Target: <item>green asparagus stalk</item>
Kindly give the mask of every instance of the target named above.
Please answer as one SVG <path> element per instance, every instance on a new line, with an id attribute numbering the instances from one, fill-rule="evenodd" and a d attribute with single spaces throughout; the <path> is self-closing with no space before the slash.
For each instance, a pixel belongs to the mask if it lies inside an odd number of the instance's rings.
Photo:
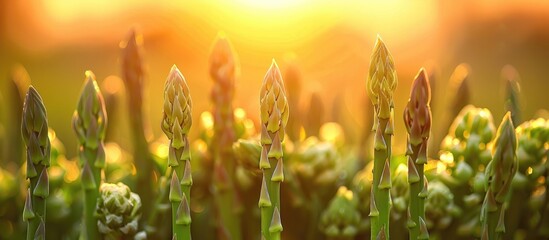
<path id="1" fill-rule="evenodd" d="M 141 196 L 152 196 L 152 190 L 154 186 L 152 179 L 154 170 L 153 166 L 154 160 L 149 150 L 149 145 L 147 141 L 146 131 L 150 130 L 144 118 L 143 107 L 143 93 L 145 73 L 143 61 L 143 38 L 135 29 L 131 29 L 127 41 L 121 43 L 122 51 L 122 55 L 121 59 L 122 65 L 122 77 L 127 90 L 130 127 L 133 137 L 131 138 L 133 146 L 133 155 L 136 168 L 139 170 L 137 176 L 136 193 Z M 149 213 L 149 206 L 151 206 L 150 197 L 145 197 L 142 199 L 143 205 L 143 212 L 146 217 Z"/>
<path id="2" fill-rule="evenodd" d="M 430 134 L 431 122 L 431 114 L 430 103 L 431 95 L 429 81 L 423 67 L 416 76 L 413 83 L 409 101 L 404 111 L 404 121 L 408 135 L 407 151 L 408 159 L 408 182 L 410 186 L 410 202 L 409 206 L 410 218 L 408 221 L 409 237 L 412 240 L 429 238 L 425 225 L 425 199 L 427 195 L 427 183 L 424 179 L 424 166 L 427 162 L 427 145 Z"/>
<path id="3" fill-rule="evenodd" d="M 519 75 L 517 71 L 512 65 L 507 65 L 503 67 L 501 74 L 505 88 L 504 92 L 505 104 L 505 110 L 511 112 L 512 119 L 515 126 L 519 126 L 522 122 L 521 116 L 520 93 Z"/>
<path id="4" fill-rule="evenodd" d="M 260 198 L 258 204 L 261 211 L 261 231 L 262 235 L 265 240 L 279 240 L 283 229 L 280 217 L 280 183 L 284 181 L 283 164 L 283 158 L 282 142 L 284 139 L 285 128 L 289 117 L 289 108 L 281 73 L 274 59 L 264 78 L 260 93 L 261 131 L 261 137 L 262 151 L 260 159 L 259 166 L 263 173 Z"/>
<path id="5" fill-rule="evenodd" d="M 220 239 L 242 239 L 241 226 L 236 195 L 234 177 L 235 179 L 235 170 L 236 160 L 233 155 L 232 146 L 236 139 L 233 109 L 232 102 L 234 98 L 236 73 L 238 65 L 231 43 L 223 34 L 219 34 L 217 39 L 213 47 L 210 57 L 210 75 L 214 82 L 211 97 L 213 104 L 214 135 L 212 141 L 211 148 L 214 158 L 214 168 L 217 168 L 216 172 L 224 172 L 227 174 L 214 174 L 214 190 L 215 200 L 219 217 L 218 227 L 225 229 L 217 232 L 221 234 L 228 233 L 230 236 L 220 236 Z M 220 177 L 226 175 L 226 180 Z"/>
<path id="6" fill-rule="evenodd" d="M 26 152 L 27 160 L 26 165 L 27 169 L 26 171 L 27 177 L 30 181 L 30 185 L 28 186 L 23 214 L 23 219 L 28 222 L 27 233 L 27 240 L 34 239 L 45 239 L 46 203 L 46 199 L 49 194 L 49 187 L 48 168 L 50 164 L 50 155 L 51 147 L 48 135 L 48 123 L 46 110 L 41 97 L 34 87 L 30 86 L 25 98 L 23 107 L 21 129 L 24 142 L 27 147 Z"/>
<path id="7" fill-rule="evenodd" d="M 101 182 L 102 172 L 106 165 L 105 156 L 104 141 L 107 125 L 107 118 L 104 101 L 94 75 L 91 71 L 85 71 L 86 78 L 77 107 L 73 115 L 72 125 L 79 142 L 79 156 L 81 171 L 81 181 L 83 186 L 85 199 L 84 212 L 84 224 L 85 228 L 84 235 L 86 239 L 98 239 L 97 219 L 95 216 L 95 210 Z"/>
<path id="8" fill-rule="evenodd" d="M 141 216 L 141 198 L 135 193 L 131 192 L 129 187 L 122 183 L 113 184 L 107 183 L 103 183 L 100 187 L 96 213 L 98 217 L 97 223 L 99 231 L 102 235 L 104 239 L 110 240 L 127 239 L 131 239 L 137 234 L 138 228 L 138 222 Z"/>
<path id="9" fill-rule="evenodd" d="M 172 177 L 170 188 L 169 199 L 172 205 L 172 226 L 173 238 L 179 240 L 191 240 L 191 232 L 190 191 L 192 183 L 190 156 L 190 149 L 188 135 L 192 122 L 192 103 L 188 87 L 185 79 L 175 64 L 171 69 L 166 81 L 164 91 L 164 96 L 163 119 L 161 125 L 162 130 L 170 140 L 168 161 L 169 167 L 173 168 Z"/>
<path id="10" fill-rule="evenodd" d="M 394 63 L 393 59 L 385 45 L 379 36 L 378 36 L 371 59 L 368 81 L 367 84 L 370 96 L 375 109 L 376 116 L 373 128 L 375 132 L 374 149 L 374 156 L 373 179 L 372 198 L 370 211 L 371 223 L 371 240 L 377 237 L 389 239 L 389 214 L 391 206 L 389 191 L 391 187 L 390 167 L 391 151 L 391 139 L 394 129 L 394 114 L 393 93 L 397 85 L 397 75 L 394 67 Z"/>
<path id="11" fill-rule="evenodd" d="M 511 113 L 508 111 L 498 129 L 495 141 L 494 148 L 492 152 L 493 157 L 486 169 L 486 176 L 488 180 L 486 195 L 483 204 L 481 214 L 481 220 L 483 224 L 482 239 L 493 240 L 502 239 L 502 236 L 505 231 L 505 226 L 504 217 L 505 209 L 504 205 L 511 190 L 511 182 L 518 168 L 518 162 L 516 154 L 517 146 L 516 134 L 511 117 Z"/>

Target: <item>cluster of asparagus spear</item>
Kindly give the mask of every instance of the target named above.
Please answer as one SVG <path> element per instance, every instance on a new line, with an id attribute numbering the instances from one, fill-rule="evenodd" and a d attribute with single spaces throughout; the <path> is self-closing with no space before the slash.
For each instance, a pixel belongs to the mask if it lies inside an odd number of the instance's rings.
<path id="1" fill-rule="evenodd" d="M 394 59 L 379 36 L 373 50 L 366 85 L 369 98 L 373 104 L 372 127 L 373 135 L 366 131 L 359 138 L 345 118 L 345 103 L 338 97 L 331 112 L 333 123 L 322 120 L 328 115 L 319 94 L 312 93 L 307 112 L 303 109 L 301 78 L 297 65 L 292 64 L 283 72 L 273 60 L 262 82 L 257 128 L 244 110 L 233 106 L 239 67 L 235 49 L 224 34 L 220 34 L 213 45 L 210 60 L 210 76 L 214 83 L 211 95 L 213 111 L 201 113 L 197 125 L 198 138 L 192 139 L 193 107 L 189 86 L 181 71 L 174 65 L 169 72 L 164 86 L 161 129 L 166 136 L 151 143 L 143 103 L 145 72 L 141 37 L 133 30 L 122 46 L 122 79 L 127 91 L 133 155 L 108 140 L 107 114 L 116 112 L 116 92 L 103 93 L 92 72 L 88 70 L 72 122 L 78 142 L 78 161 L 66 160 L 62 144 L 49 127 L 44 101 L 20 67 L 13 75 L 13 89 L 22 111 L 19 121 L 27 155 L 19 156 L 15 146 L 10 156 L 23 159 L 24 180 L 0 168 L 0 179 L 4 179 L 2 203 L 23 199 L 22 218 L 13 217 L 5 210 L 0 217 L 26 221 L 26 226 L 12 225 L 11 229 L 26 229 L 26 239 L 60 238 L 100 239 L 283 239 L 440 239 L 444 238 L 531 239 L 547 237 L 549 202 L 547 195 L 549 168 L 549 120 L 542 118 L 521 123 L 518 75 L 512 67 L 506 66 L 503 72 L 506 114 L 496 132 L 491 111 L 469 105 L 468 81 L 470 66 L 459 65 L 451 78 L 456 94 L 447 111 L 450 115 L 448 123 L 432 134 L 434 125 L 431 103 L 431 73 L 421 68 L 413 81 L 408 101 L 402 112 L 407 141 L 404 153 L 394 153 L 392 137 L 395 133 L 395 104 L 393 97 L 398 82 Z M 4 238 L 23 237 L 13 230 L 0 234 Z M 19 184 L 29 186 L 20 195 L 12 186 Z M 120 174 L 116 169 L 130 169 L 133 173 Z M 525 211 L 517 211 L 525 201 L 529 203 Z M 70 210 L 60 211 L 64 206 L 71 206 Z"/>

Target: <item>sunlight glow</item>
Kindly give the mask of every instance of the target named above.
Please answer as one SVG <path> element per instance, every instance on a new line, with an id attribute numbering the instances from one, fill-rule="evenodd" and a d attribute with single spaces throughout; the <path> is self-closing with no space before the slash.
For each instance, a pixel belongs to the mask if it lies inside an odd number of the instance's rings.
<path id="1" fill-rule="evenodd" d="M 273 9 L 279 9 L 284 8 L 295 7 L 296 5 L 300 5 L 305 3 L 309 1 L 306 0 L 239 0 L 235 2 L 242 4 L 242 5 L 252 7 L 254 8 Z"/>

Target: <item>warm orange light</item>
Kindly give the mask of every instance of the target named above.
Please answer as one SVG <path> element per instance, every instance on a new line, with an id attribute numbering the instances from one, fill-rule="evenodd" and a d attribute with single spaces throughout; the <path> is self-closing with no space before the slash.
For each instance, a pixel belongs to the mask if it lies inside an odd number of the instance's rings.
<path id="1" fill-rule="evenodd" d="M 235 2 L 255 8 L 271 9 L 279 9 L 283 8 L 294 7 L 298 5 L 302 5 L 304 3 L 309 2 L 306 0 L 240 0 Z"/>

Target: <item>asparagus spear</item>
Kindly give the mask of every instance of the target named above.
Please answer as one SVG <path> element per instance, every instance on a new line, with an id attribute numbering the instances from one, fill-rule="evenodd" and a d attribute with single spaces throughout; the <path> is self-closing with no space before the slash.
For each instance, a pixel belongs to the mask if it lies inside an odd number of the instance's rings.
<path id="1" fill-rule="evenodd" d="M 263 173 L 260 198 L 258 204 L 261 210 L 261 230 L 263 238 L 267 240 L 279 240 L 282 230 L 283 230 L 280 217 L 280 185 L 283 180 L 284 182 L 282 141 L 284 140 L 285 129 L 289 115 L 289 108 L 281 73 L 274 59 L 264 78 L 260 94 L 261 130 L 261 137 L 262 151 L 260 159 L 259 166 Z"/>
<path id="2" fill-rule="evenodd" d="M 238 212 L 238 205 L 236 195 L 234 180 L 236 160 L 233 155 L 232 146 L 236 139 L 232 101 L 233 101 L 235 89 L 234 85 L 237 68 L 237 60 L 233 53 L 233 50 L 230 42 L 223 34 L 219 34 L 213 48 L 210 58 L 210 75 L 214 82 L 211 98 L 214 104 L 214 108 L 212 112 L 214 123 L 214 134 L 211 146 L 214 158 L 214 168 L 217 168 L 216 172 L 224 172 L 227 174 L 214 174 L 214 187 L 215 200 L 219 217 L 219 222 L 218 227 L 225 229 L 217 232 L 221 234 L 227 233 L 231 236 L 223 236 L 224 239 L 242 239 L 240 219 Z M 226 175 L 226 179 L 219 178 Z"/>
<path id="3" fill-rule="evenodd" d="M 508 111 L 499 127 L 495 140 L 492 159 L 486 168 L 486 174 L 488 181 L 487 189 L 481 212 L 481 220 L 483 224 L 482 239 L 491 240 L 501 239 L 505 229 L 504 215 L 505 211 L 504 203 L 507 201 L 507 197 L 511 189 L 511 182 L 518 168 L 518 162 L 516 154 L 517 146 L 516 134 L 511 117 L 511 113 Z"/>
<path id="4" fill-rule="evenodd" d="M 410 218 L 408 222 L 409 234 L 410 239 L 428 239 L 429 236 L 425 226 L 425 198 L 427 195 L 427 183 L 424 179 L 424 166 L 427 162 L 427 143 L 430 135 L 431 123 L 431 114 L 430 103 L 431 95 L 429 81 L 423 68 L 420 70 L 413 83 L 409 101 L 404 111 L 404 121 L 408 135 L 407 151 L 408 159 L 408 180 L 410 187 L 410 204 L 409 206 Z"/>
<path id="5" fill-rule="evenodd" d="M 50 164 L 50 153 L 51 147 L 48 135 L 48 126 L 46 110 L 41 97 L 34 87 L 30 86 L 25 98 L 23 107 L 21 129 L 24 142 L 27 147 L 26 149 L 27 163 L 26 178 L 31 181 L 26 193 L 26 199 L 23 214 L 23 219 L 28 222 L 27 233 L 27 240 L 34 239 L 45 239 L 46 198 L 49 196 L 49 182 L 47 170 Z"/>
<path id="6" fill-rule="evenodd" d="M 106 165 L 105 158 L 104 139 L 107 126 L 107 117 L 103 98 L 96 81 L 94 74 L 90 71 L 85 71 L 86 78 L 77 107 L 73 115 L 72 125 L 79 142 L 79 157 L 81 169 L 81 174 L 85 197 L 84 214 L 84 221 L 85 229 L 84 234 L 86 239 L 98 239 L 97 220 L 95 216 L 95 210 L 101 182 L 102 172 Z"/>
<path id="7" fill-rule="evenodd" d="M 192 183 L 189 141 L 187 137 L 192 123 L 192 103 L 188 87 L 185 79 L 177 67 L 173 65 L 165 83 L 164 97 L 163 119 L 161 125 L 162 130 L 170 140 L 168 162 L 169 166 L 173 169 L 170 187 L 169 199 L 172 204 L 172 224 L 173 238 L 179 240 L 191 240 L 190 190 Z"/>
<path id="8" fill-rule="evenodd" d="M 371 58 L 368 81 L 367 83 L 370 96 L 375 109 L 376 116 L 373 128 L 375 132 L 374 149 L 374 156 L 373 179 L 372 198 L 370 211 L 371 223 L 371 239 L 382 238 L 389 238 L 389 227 L 390 197 L 389 190 L 391 187 L 390 166 L 391 152 L 391 138 L 394 128 L 394 114 L 393 93 L 397 85 L 397 75 L 394 67 L 394 63 L 393 59 L 385 45 L 378 35 Z"/>
<path id="9" fill-rule="evenodd" d="M 521 125 L 522 121 L 521 116 L 520 93 L 519 75 L 517 71 L 512 65 L 507 65 L 502 68 L 501 74 L 505 88 L 504 92 L 505 104 L 505 110 L 511 112 L 512 119 L 515 126 Z"/>
<path id="10" fill-rule="evenodd" d="M 143 89 L 145 74 L 143 59 L 143 44 L 142 37 L 135 29 L 131 29 L 127 41 L 121 43 L 122 51 L 122 77 L 127 90 L 130 127 L 132 133 L 133 155 L 136 167 L 138 169 L 136 191 L 141 196 L 152 196 L 153 181 L 151 181 L 154 170 L 153 166 L 154 160 L 150 152 L 146 136 L 146 130 L 148 130 L 148 126 L 143 116 Z M 149 215 L 150 197 L 143 197 L 143 211 L 145 215 Z"/>

